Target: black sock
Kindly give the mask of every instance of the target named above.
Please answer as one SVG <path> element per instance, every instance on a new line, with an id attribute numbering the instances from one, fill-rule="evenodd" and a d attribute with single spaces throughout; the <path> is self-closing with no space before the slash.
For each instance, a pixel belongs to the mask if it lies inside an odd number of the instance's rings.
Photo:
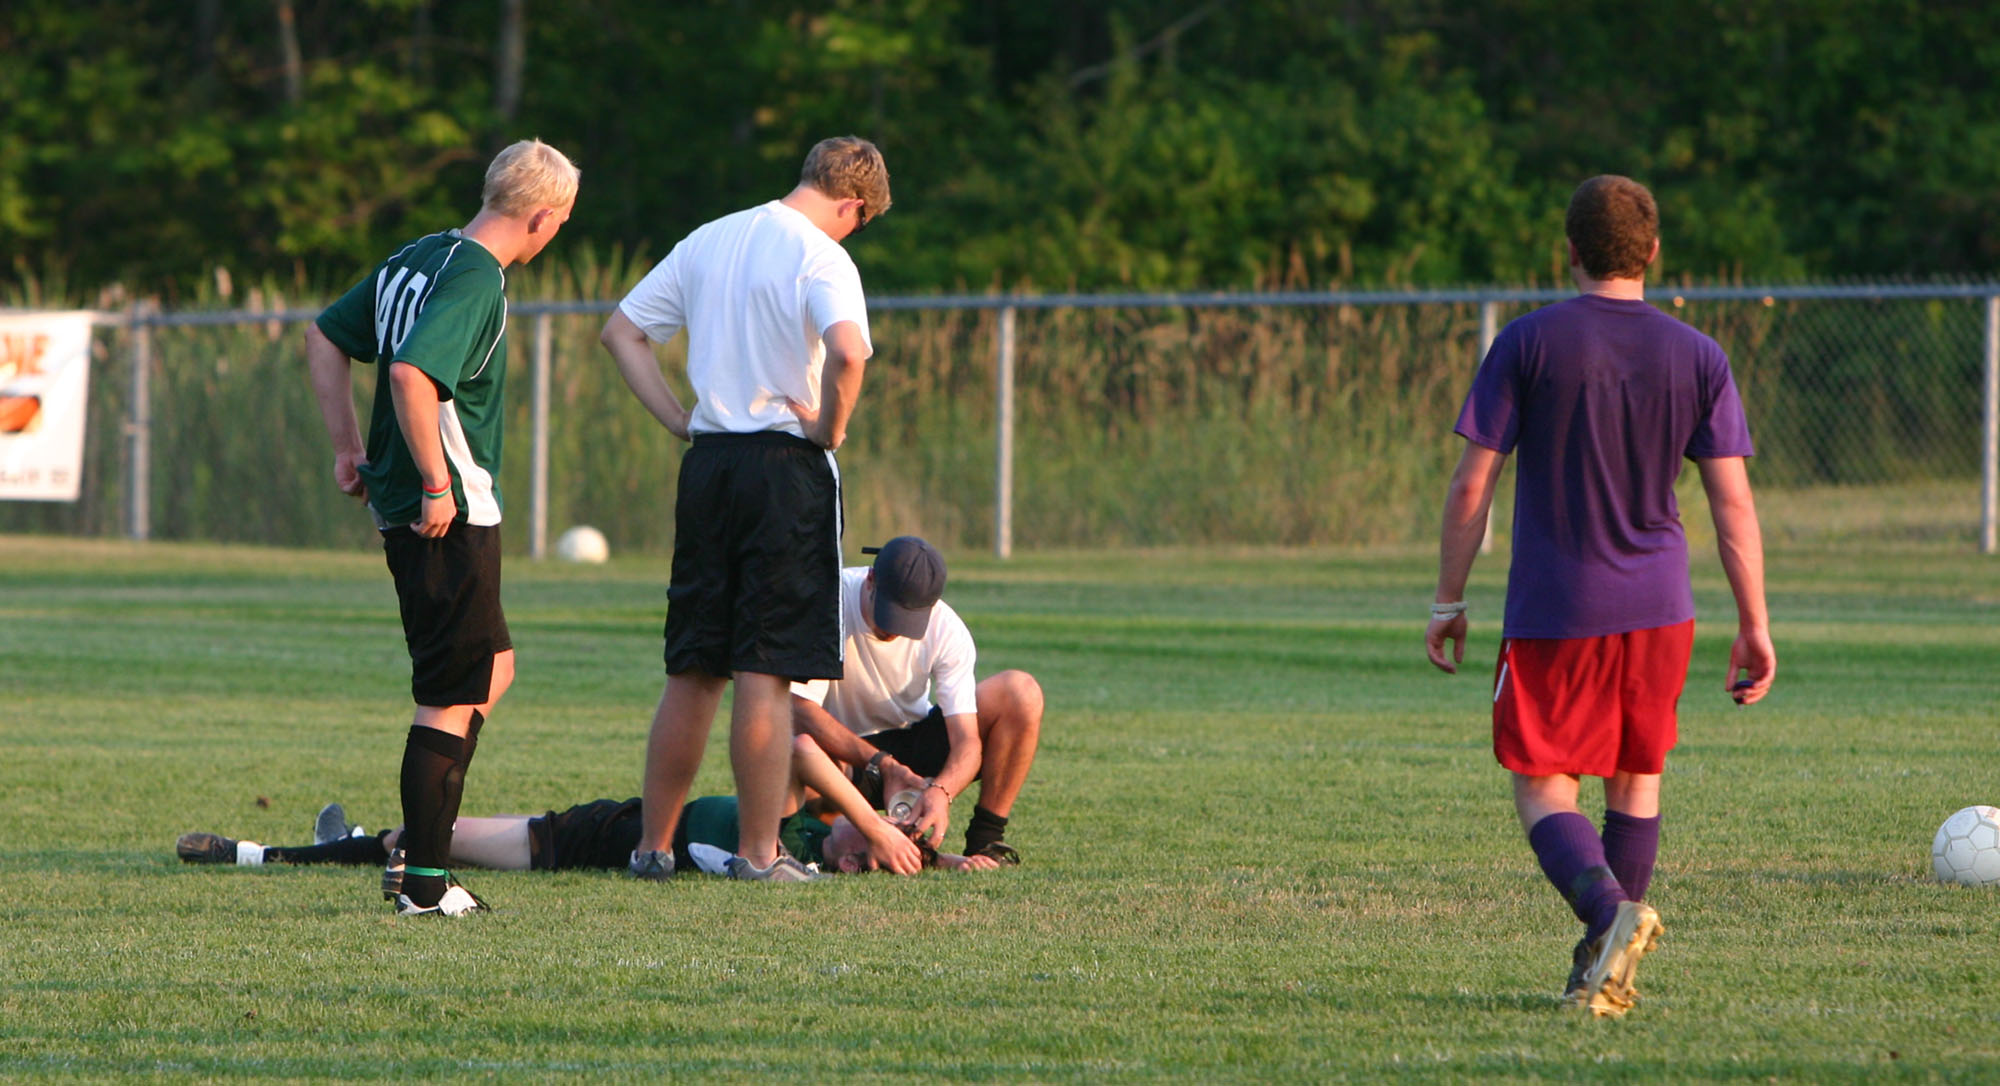
<path id="1" fill-rule="evenodd" d="M 388 851 L 383 842 L 386 832 L 377 835 L 341 838 L 328 843 L 312 846 L 266 848 L 265 863 L 313 864 L 383 865 L 387 863 Z"/>
<path id="2" fill-rule="evenodd" d="M 446 869 L 449 864 L 452 827 L 458 813 L 467 763 L 468 741 L 437 729 L 413 725 L 408 733 L 400 780 L 405 830 L 401 842 L 408 868 Z M 403 893 L 417 906 L 434 906 L 443 894 L 445 883 L 442 875 L 426 875 L 411 871 L 404 878 Z"/>
<path id="3" fill-rule="evenodd" d="M 976 854 L 987 845 L 1002 840 L 1008 819 L 992 812 L 982 806 L 976 806 L 965 833 L 965 851 L 968 856 Z"/>
<path id="4" fill-rule="evenodd" d="M 446 845 L 441 866 L 449 867 L 449 843 L 451 830 L 460 810 L 465 774 L 475 754 L 484 717 L 477 709 L 470 713 L 468 732 L 464 739 L 456 770 L 447 776 L 449 809 L 450 819 L 445 823 Z"/>

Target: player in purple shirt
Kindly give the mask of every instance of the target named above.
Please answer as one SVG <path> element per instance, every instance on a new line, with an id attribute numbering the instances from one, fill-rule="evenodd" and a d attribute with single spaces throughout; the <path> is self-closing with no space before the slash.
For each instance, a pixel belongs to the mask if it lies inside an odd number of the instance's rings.
<path id="1" fill-rule="evenodd" d="M 1455 429 L 1468 443 L 1449 487 L 1441 536 L 1439 580 L 1426 640 L 1430 661 L 1448 673 L 1462 661 L 1467 628 L 1463 591 L 1484 533 L 1497 478 L 1509 454 L 1518 454 L 1513 556 L 1494 694 L 1495 757 L 1513 773 L 1516 811 L 1544 872 L 1584 924 L 1564 998 L 1601 1016 L 1620 1016 L 1634 1003 L 1633 972 L 1662 930 L 1657 912 L 1643 901 L 1658 851 L 1660 773 L 1677 736 L 1676 710 L 1691 655 L 1694 616 L 1686 543 L 1673 490 L 1684 458 L 1696 461 L 1716 526 L 1721 559 L 1736 601 L 1738 628 L 1724 685 L 1740 705 L 1762 699 L 1777 670 L 1764 597 L 1761 535 L 1744 461 L 1754 452 L 1726 357 L 1715 341 L 1644 302 L 1644 271 L 1659 254 L 1657 208 L 1649 191 L 1629 178 L 1606 175 L 1582 183 L 1566 213 L 1570 268 L 1581 294 L 1510 323 L 1495 341 L 1476 376 Z M 1605 778 L 1606 815 L 1602 834 L 1577 808 L 1581 775 Z"/>

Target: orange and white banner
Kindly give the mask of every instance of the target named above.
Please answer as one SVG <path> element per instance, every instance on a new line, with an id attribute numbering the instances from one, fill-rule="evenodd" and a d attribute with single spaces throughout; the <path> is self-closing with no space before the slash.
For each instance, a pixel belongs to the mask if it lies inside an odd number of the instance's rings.
<path id="1" fill-rule="evenodd" d="M 76 501 L 80 492 L 91 339 L 91 313 L 69 312 L 0 316 L 0 500 Z"/>

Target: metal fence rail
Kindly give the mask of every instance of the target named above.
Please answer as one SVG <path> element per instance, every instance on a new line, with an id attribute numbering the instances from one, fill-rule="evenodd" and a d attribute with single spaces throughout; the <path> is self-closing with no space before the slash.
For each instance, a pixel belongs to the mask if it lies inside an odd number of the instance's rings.
<path id="1" fill-rule="evenodd" d="M 1379 415 L 1388 395 L 1413 412 L 1454 403 L 1503 320 L 1573 293 L 1555 289 L 887 297 L 870 299 L 879 321 L 934 319 L 935 361 L 898 395 L 937 414 L 931 430 L 901 434 L 922 443 L 975 428 L 992 439 L 990 544 L 1004 558 L 1015 546 L 1018 383 L 1031 382 L 1029 420 L 1045 430 L 1066 413 L 1097 411 L 1108 428 L 1134 410 L 1166 428 L 1228 414 L 1230 397 L 1247 416 L 1278 403 L 1293 427 L 1331 403 L 1366 395 Z M 2000 283 L 1650 288 L 1650 300 L 1715 335 L 1731 354 L 1760 446 L 1759 478 L 1803 488 L 1979 478 L 1977 546 L 1990 555 L 2000 544 Z M 95 324 L 124 331 L 128 364 L 117 416 L 122 448 L 123 533 L 141 541 L 155 535 L 155 441 L 163 367 L 200 366 L 201 336 L 254 325 L 267 329 L 266 363 L 298 354 L 290 333 L 319 310 L 160 312 L 144 305 L 98 315 Z M 611 313 L 615 301 L 524 301 L 511 307 L 530 361 L 528 552 L 541 558 L 548 547 L 556 322 L 566 321 L 562 348 L 574 358 L 579 322 Z M 1371 373 L 1353 358 L 1371 343 L 1446 363 Z M 273 440 L 319 450 L 325 438 L 281 422 Z M 171 412 L 203 411 L 200 389 L 176 388 Z M 260 409 L 292 394 L 273 384 L 244 397 Z M 1272 542 L 1314 537 L 1312 526 L 1280 525 Z M 1042 534 L 1091 538 L 1091 525 L 1049 528 L 1044 516 Z M 952 480 L 933 481 L 933 490 L 966 491 L 963 465 Z M 201 534 L 187 524 L 213 514 L 177 515 L 176 535 Z M 174 329 L 187 341 L 168 353 L 157 341 Z M 220 372 L 241 347 L 216 347 Z M 1080 338 L 1103 356 L 1079 361 Z M 1271 323 L 1280 312 L 1291 314 L 1281 335 Z M 1373 319 L 1375 340 L 1354 338 Z M 1016 356 L 1025 349 L 1034 360 L 1024 373 Z M 1272 392 L 1272 374 L 1295 387 Z M 1272 464 L 1298 453 L 1277 448 Z M 598 391 L 567 392 L 597 402 Z M 943 413 L 936 396 L 956 405 Z"/>

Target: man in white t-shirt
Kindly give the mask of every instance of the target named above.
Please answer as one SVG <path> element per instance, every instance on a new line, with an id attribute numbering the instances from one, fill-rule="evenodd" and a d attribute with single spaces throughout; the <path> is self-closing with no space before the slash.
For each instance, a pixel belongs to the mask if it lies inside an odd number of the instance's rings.
<path id="1" fill-rule="evenodd" d="M 680 467 L 664 658 L 668 678 L 649 735 L 643 785 L 644 831 L 629 867 L 635 877 L 664 880 L 673 870 L 671 841 L 726 684 L 735 680 L 730 747 L 740 818 L 738 877 L 800 882 L 808 873 L 777 844 L 791 757 L 789 682 L 841 676 L 839 474 L 832 453 L 842 442 L 872 348 L 859 275 L 840 243 L 890 207 L 888 174 L 879 151 L 865 139 L 842 137 L 820 141 L 807 156 L 799 183 L 787 196 L 707 223 L 686 237 L 623 300 L 600 335 L 634 394 L 670 433 L 692 443 Z M 686 328 L 689 378 L 696 403 L 685 409 L 664 379 L 653 347 Z"/>
<path id="2" fill-rule="evenodd" d="M 941 844 L 949 822 L 949 804 L 977 778 L 981 789 L 966 832 L 965 855 L 1018 864 L 1018 854 L 1002 840 L 1012 805 L 1024 783 L 1038 746 L 1044 699 L 1038 682 L 1025 671 L 1009 670 L 975 682 L 975 646 L 965 623 L 940 597 L 947 577 L 942 557 L 926 540 L 904 535 L 874 550 L 874 565 L 842 570 L 840 595 L 845 630 L 844 671 L 839 680 L 796 683 L 792 688 L 793 727 L 850 769 L 864 795 L 877 805 L 905 789 L 921 795 L 909 817 L 933 846 Z"/>

